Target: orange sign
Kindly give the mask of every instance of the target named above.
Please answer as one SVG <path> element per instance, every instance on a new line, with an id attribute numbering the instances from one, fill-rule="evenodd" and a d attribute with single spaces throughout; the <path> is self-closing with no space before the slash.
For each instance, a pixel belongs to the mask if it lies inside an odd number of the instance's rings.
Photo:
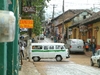
<path id="1" fill-rule="evenodd" d="M 20 27 L 21 28 L 33 28 L 33 27 L 34 23 L 33 25 L 34 21 L 33 20 L 27 19 L 22 19 L 19 21 Z"/>

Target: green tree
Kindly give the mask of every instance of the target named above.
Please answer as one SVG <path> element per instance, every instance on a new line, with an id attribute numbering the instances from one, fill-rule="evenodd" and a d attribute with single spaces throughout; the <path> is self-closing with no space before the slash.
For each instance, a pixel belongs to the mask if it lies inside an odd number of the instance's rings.
<path id="1" fill-rule="evenodd" d="M 36 8 L 36 14 L 33 14 L 34 26 L 33 30 L 32 31 L 35 35 L 39 35 L 42 31 L 42 21 L 46 19 L 45 18 L 44 13 L 45 13 L 44 8 L 47 7 L 46 1 L 49 2 L 51 0 L 34 0 L 36 1 L 31 4 L 34 5 Z"/>
<path id="2" fill-rule="evenodd" d="M 39 35 L 40 34 L 42 29 L 41 28 L 40 16 L 39 18 L 37 14 L 33 14 L 34 26 L 32 31 L 35 35 Z"/>

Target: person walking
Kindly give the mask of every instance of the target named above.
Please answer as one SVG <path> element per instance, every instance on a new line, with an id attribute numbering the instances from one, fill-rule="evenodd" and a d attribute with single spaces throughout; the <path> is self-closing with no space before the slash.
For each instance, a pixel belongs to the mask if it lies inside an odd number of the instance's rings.
<path id="1" fill-rule="evenodd" d="M 87 41 L 85 44 L 85 47 L 86 51 L 89 51 L 89 45 Z"/>
<path id="2" fill-rule="evenodd" d="M 94 55 L 95 54 L 96 46 L 95 42 L 92 42 L 91 45 L 92 55 Z"/>
<path id="3" fill-rule="evenodd" d="M 24 59 L 24 52 L 23 52 L 25 48 L 24 47 L 22 44 L 20 47 L 20 51 Z"/>
<path id="4" fill-rule="evenodd" d="M 89 51 L 91 51 L 91 41 L 89 41 Z"/>

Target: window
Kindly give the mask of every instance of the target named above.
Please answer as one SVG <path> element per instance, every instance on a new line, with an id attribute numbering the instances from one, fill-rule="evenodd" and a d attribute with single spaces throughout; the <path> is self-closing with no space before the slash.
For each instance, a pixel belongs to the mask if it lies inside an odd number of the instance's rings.
<path id="1" fill-rule="evenodd" d="M 48 46 L 43 46 L 45 47 L 43 48 L 48 50 Z"/>
<path id="2" fill-rule="evenodd" d="M 49 49 L 54 49 L 54 46 L 49 46 Z"/>
<path id="3" fill-rule="evenodd" d="M 61 49 L 64 49 L 64 46 L 61 46 Z"/>
<path id="4" fill-rule="evenodd" d="M 56 45 L 56 49 L 60 49 L 60 46 L 58 45 Z"/>
<path id="5" fill-rule="evenodd" d="M 98 55 L 100 55 L 100 51 L 98 49 L 97 54 Z"/>
<path id="6" fill-rule="evenodd" d="M 40 46 L 36 45 L 38 46 L 32 46 L 32 49 L 42 49 L 42 46 L 38 45 Z"/>
<path id="7" fill-rule="evenodd" d="M 86 19 L 86 15 L 85 16 L 84 14 L 83 19 Z"/>
<path id="8" fill-rule="evenodd" d="M 64 49 L 64 46 L 60 45 L 56 45 L 56 49 Z"/>

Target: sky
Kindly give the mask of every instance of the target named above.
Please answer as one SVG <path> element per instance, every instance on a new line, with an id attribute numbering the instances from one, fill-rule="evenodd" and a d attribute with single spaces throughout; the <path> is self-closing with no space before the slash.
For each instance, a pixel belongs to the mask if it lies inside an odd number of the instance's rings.
<path id="1" fill-rule="evenodd" d="M 64 11 L 67 11 L 69 9 L 90 9 L 96 7 L 98 7 L 96 8 L 100 7 L 100 0 L 64 0 Z M 50 19 L 52 16 L 53 9 L 53 5 L 55 5 L 54 12 L 54 17 L 55 17 L 62 13 L 62 8 L 63 0 L 51 0 L 48 4 L 47 2 L 48 8 L 45 8 L 46 11 L 45 15 L 46 19 Z"/>

